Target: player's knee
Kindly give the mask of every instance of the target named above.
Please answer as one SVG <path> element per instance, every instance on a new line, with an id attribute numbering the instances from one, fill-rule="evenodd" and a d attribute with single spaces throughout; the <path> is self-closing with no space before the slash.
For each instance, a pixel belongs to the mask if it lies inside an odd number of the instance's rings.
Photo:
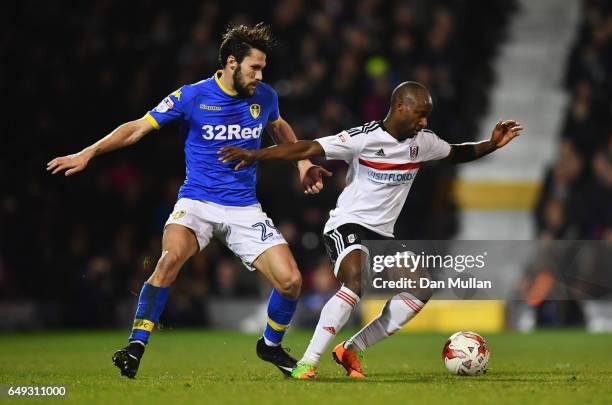
<path id="1" fill-rule="evenodd" d="M 349 289 L 358 296 L 361 297 L 362 293 L 361 287 L 362 283 L 361 281 L 362 275 L 361 270 L 362 266 L 361 257 L 361 252 L 357 250 L 354 250 L 347 255 L 342 261 L 337 276 L 338 280 L 347 288 Z"/>
<path id="2" fill-rule="evenodd" d="M 150 280 L 155 286 L 167 287 L 173 283 L 177 276 L 181 266 L 180 257 L 175 252 L 166 250 L 162 253 L 155 270 Z"/>
<path id="3" fill-rule="evenodd" d="M 302 280 L 300 272 L 297 269 L 288 276 L 284 278 L 279 283 L 278 289 L 280 294 L 288 298 L 293 299 L 297 299 L 299 296 L 301 290 Z"/>

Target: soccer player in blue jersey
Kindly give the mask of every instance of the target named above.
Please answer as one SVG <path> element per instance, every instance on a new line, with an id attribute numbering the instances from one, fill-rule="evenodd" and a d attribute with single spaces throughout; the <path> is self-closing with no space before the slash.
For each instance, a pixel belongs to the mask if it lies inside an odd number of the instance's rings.
<path id="1" fill-rule="evenodd" d="M 134 379 L 150 335 L 165 306 L 169 290 L 184 263 L 193 255 L 207 246 L 214 235 L 233 251 L 250 270 L 258 269 L 274 286 L 268 305 L 268 320 L 262 337 L 257 343 L 256 351 L 260 358 L 273 364 L 289 376 L 297 361 L 281 348 L 280 343 L 295 311 L 301 285 L 301 275 L 285 240 L 261 207 L 256 197 L 256 169 L 253 165 L 246 170 L 234 171 L 232 164 L 219 162 L 217 152 L 223 146 L 238 146 L 248 149 L 259 148 L 264 127 L 277 143 L 297 142 L 291 126 L 280 117 L 277 94 L 272 87 L 262 82 L 262 72 L 266 65 L 266 56 L 274 41 L 269 27 L 261 23 L 253 27 L 237 26 L 228 28 L 219 50 L 219 61 L 222 68 L 211 77 L 197 83 L 183 86 L 164 99 L 141 119 L 125 123 L 97 142 L 75 154 L 56 158 L 49 162 L 47 169 L 54 174 L 65 170 L 66 176 L 82 171 L 94 156 L 134 144 L 151 131 L 177 120 L 185 140 L 186 178 L 178 194 L 178 200 L 164 228 L 161 256 L 153 273 L 142 288 L 128 345 L 114 354 L 113 361 L 125 376 Z M 300 178 L 306 193 L 317 194 L 323 186 L 322 177 L 332 174 L 307 160 L 298 162 Z"/>

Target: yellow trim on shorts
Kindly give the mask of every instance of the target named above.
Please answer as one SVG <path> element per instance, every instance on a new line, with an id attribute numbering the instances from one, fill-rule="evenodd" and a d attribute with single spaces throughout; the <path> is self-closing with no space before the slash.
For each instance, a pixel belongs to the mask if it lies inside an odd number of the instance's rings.
<path id="1" fill-rule="evenodd" d="M 148 112 L 147 112 L 144 117 L 153 127 L 155 129 L 159 130 L 160 128 L 160 126 L 153 116 Z"/>

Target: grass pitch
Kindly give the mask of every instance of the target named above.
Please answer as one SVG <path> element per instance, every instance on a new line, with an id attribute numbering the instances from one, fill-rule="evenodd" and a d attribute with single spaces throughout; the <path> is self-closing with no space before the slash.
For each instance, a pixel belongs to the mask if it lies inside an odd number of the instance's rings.
<path id="1" fill-rule="evenodd" d="M 612 403 L 612 335 L 589 335 L 580 331 L 539 332 L 529 335 L 509 333 L 486 336 L 491 350 L 490 372 L 480 377 L 461 377 L 448 375 L 441 360 L 441 351 L 446 335 L 434 334 L 398 334 L 366 352 L 366 367 L 371 377 L 366 380 L 349 380 L 328 353 L 322 360 L 317 381 L 295 381 L 285 378 L 272 366 L 259 360 L 254 352 L 257 337 L 232 332 L 164 330 L 154 332 L 136 380 L 120 377 L 117 369 L 111 363 L 111 354 L 125 343 L 127 332 L 83 332 L 0 335 L 0 384 L 67 385 L 69 390 L 68 400 L 58 400 L 62 403 L 166 403 L 177 404 L 188 403 L 311 404 L 344 403 L 348 404 L 409 403 L 519 403 L 523 404 Z M 284 341 L 298 359 L 308 343 L 311 331 L 290 331 Z"/>

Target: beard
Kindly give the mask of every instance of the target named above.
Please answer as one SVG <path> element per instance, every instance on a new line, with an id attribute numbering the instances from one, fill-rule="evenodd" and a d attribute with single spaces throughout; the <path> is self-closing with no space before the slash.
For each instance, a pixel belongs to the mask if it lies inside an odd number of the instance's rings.
<path id="1" fill-rule="evenodd" d="M 250 87 L 246 86 L 243 75 L 242 76 L 240 64 L 233 73 L 233 77 L 234 87 L 237 93 L 240 98 L 245 98 L 253 96 L 255 92 L 256 87 Z"/>

